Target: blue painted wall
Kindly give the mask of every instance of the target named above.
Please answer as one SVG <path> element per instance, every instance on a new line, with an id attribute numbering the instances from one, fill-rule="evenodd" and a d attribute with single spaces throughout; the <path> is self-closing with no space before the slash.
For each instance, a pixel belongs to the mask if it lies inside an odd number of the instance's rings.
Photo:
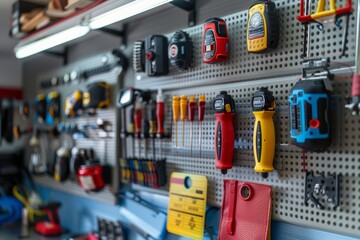
<path id="1" fill-rule="evenodd" d="M 73 232 L 80 233 L 96 230 L 96 217 L 101 217 L 113 220 L 126 220 L 119 215 L 119 206 L 109 205 L 85 198 L 76 196 L 48 188 L 38 184 L 36 188 L 40 196 L 45 200 L 55 200 L 64 203 L 60 210 L 60 217 L 63 226 Z M 326 232 L 275 221 L 272 221 L 272 240 L 358 240 L 358 239 Z M 219 219 L 219 211 L 210 211 L 208 218 L 207 225 L 212 226 L 217 226 Z M 169 240 L 184 240 L 188 238 L 176 236 L 168 233 L 164 239 Z M 144 239 L 133 233 L 129 232 L 129 239 L 133 240 Z M 123 206 L 131 208 L 131 206 L 124 201 L 121 206 Z M 204 239 L 210 239 L 206 233 Z M 136 213 L 136 209 L 129 209 L 132 211 Z M 214 229 L 214 233 L 217 234 L 217 229 Z M 214 239 L 218 238 L 214 235 Z"/>

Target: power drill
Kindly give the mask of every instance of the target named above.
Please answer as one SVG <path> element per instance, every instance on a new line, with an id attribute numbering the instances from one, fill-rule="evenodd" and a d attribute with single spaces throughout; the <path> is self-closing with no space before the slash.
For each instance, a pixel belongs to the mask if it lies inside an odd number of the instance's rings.
<path id="1" fill-rule="evenodd" d="M 271 172 L 274 170 L 273 165 L 274 156 L 275 152 L 275 129 L 273 117 L 275 112 L 276 104 L 275 99 L 271 91 L 266 88 L 260 88 L 260 90 L 253 95 L 252 100 L 252 105 L 253 113 L 255 117 L 254 131 L 253 138 L 253 146 L 255 161 L 255 166 L 254 168 L 255 172 L 261 173 L 263 178 L 267 178 L 269 172 Z"/>
<path id="2" fill-rule="evenodd" d="M 308 60 L 303 62 L 303 78 L 292 87 L 290 97 L 289 95 L 290 117 L 290 127 L 291 143 L 307 151 L 316 152 L 322 151 L 331 145 L 331 125 L 332 121 L 331 116 L 331 100 L 332 90 L 329 82 L 334 76 L 328 72 L 329 60 L 319 59 L 321 60 Z M 314 75 L 314 72 L 319 72 L 320 69 L 327 74 L 322 74 Z M 313 73 L 309 76 L 307 71 L 313 71 Z"/>
<path id="3" fill-rule="evenodd" d="M 233 98 L 225 91 L 221 91 L 219 95 L 214 99 L 213 104 L 213 108 L 215 112 L 216 122 L 214 144 L 215 153 L 216 161 L 216 168 L 221 169 L 222 174 L 226 174 L 228 169 L 231 169 L 233 165 L 234 145 L 235 133 L 233 120 L 235 115 L 235 102 Z"/>

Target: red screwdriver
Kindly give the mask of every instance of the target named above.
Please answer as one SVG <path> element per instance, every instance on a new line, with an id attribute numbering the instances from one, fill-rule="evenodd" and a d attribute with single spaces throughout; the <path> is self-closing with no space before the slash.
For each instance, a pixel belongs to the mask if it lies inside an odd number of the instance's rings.
<path id="1" fill-rule="evenodd" d="M 195 111 L 196 101 L 195 96 L 190 96 L 189 100 L 188 109 L 188 120 L 189 120 L 191 125 L 190 132 L 190 144 L 191 150 L 190 152 L 192 157 L 192 147 L 193 129 L 193 122 L 195 118 Z"/>
<path id="2" fill-rule="evenodd" d="M 135 105 L 134 115 L 135 129 L 135 137 L 139 138 L 138 139 L 138 156 L 137 156 L 140 160 L 141 155 L 140 154 L 141 150 L 140 146 L 140 142 L 142 126 L 142 106 L 139 100 L 137 98 Z"/>
<path id="3" fill-rule="evenodd" d="M 163 137 L 165 133 L 164 128 L 165 110 L 164 97 L 162 93 L 162 89 L 159 89 L 158 92 L 156 101 L 157 101 L 156 113 L 157 117 L 157 137 L 160 138 L 160 160 L 162 157 L 162 137 Z"/>
<path id="4" fill-rule="evenodd" d="M 202 134 L 202 123 L 204 119 L 205 109 L 206 102 L 205 99 L 205 95 L 201 94 L 203 95 L 200 95 L 198 103 L 198 120 L 200 125 L 199 134 L 199 143 L 200 155 L 201 157 Z"/>

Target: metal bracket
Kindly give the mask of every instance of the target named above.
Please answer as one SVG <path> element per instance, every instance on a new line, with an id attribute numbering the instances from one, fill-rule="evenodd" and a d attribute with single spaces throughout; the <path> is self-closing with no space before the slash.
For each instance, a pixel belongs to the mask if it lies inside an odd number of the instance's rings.
<path id="1" fill-rule="evenodd" d="M 44 53 L 45 53 L 52 56 L 57 57 L 63 58 L 63 65 L 67 65 L 68 63 L 68 59 L 69 47 L 67 47 L 69 46 L 65 47 L 63 52 L 48 51 L 44 51 Z"/>
<path id="2" fill-rule="evenodd" d="M 189 27 L 197 25 L 196 24 L 196 15 L 195 0 L 173 0 L 171 3 L 175 6 L 180 8 L 188 12 L 189 12 L 188 21 L 188 25 Z"/>
<path id="3" fill-rule="evenodd" d="M 98 31 L 100 31 L 104 33 L 112 35 L 116 37 L 120 37 L 122 40 L 122 44 L 126 46 L 127 44 L 127 24 L 124 24 L 122 30 L 118 30 L 110 28 L 106 28 L 106 27 L 98 29 Z"/>

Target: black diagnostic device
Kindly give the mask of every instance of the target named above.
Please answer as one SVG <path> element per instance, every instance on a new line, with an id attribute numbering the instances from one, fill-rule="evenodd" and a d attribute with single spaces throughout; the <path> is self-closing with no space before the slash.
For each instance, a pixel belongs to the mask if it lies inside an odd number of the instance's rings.
<path id="1" fill-rule="evenodd" d="M 168 61 L 167 49 L 168 47 L 168 40 L 165 36 L 159 35 L 152 35 L 148 37 L 147 37 L 145 41 L 145 45 L 146 53 L 145 52 L 146 60 L 145 68 L 148 76 L 154 76 L 167 75 L 169 70 Z"/>
<path id="2" fill-rule="evenodd" d="M 193 43 L 188 33 L 187 33 L 183 31 L 177 31 L 171 38 L 169 43 L 168 52 L 168 56 L 171 64 L 175 67 L 180 70 L 187 70 L 191 65 L 193 61 L 193 52 L 194 50 Z"/>

